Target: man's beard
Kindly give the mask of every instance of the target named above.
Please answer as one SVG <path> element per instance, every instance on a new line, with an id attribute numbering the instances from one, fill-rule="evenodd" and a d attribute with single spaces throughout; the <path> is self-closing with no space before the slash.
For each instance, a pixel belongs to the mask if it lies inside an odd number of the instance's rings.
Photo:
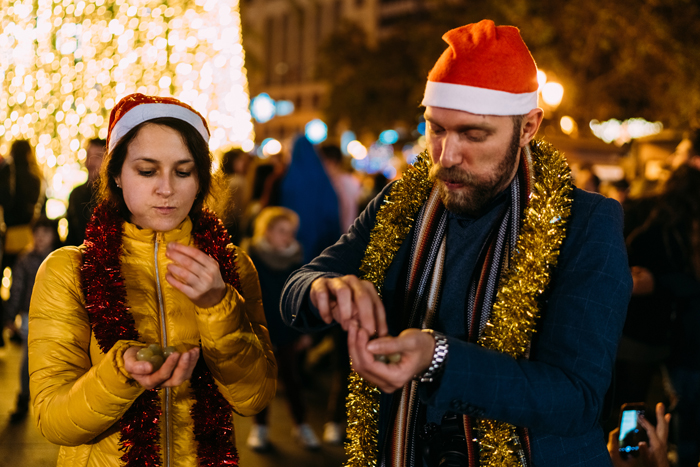
<path id="1" fill-rule="evenodd" d="M 513 136 L 505 155 L 493 174 L 486 179 L 479 179 L 473 174 L 455 166 L 447 168 L 435 163 L 430 170 L 430 179 L 437 182 L 440 198 L 446 208 L 455 214 L 472 216 L 480 214 L 483 208 L 493 199 L 509 180 L 516 162 L 519 146 L 519 132 L 514 129 Z M 448 190 L 444 182 L 445 180 L 463 185 L 463 189 L 452 191 Z"/>

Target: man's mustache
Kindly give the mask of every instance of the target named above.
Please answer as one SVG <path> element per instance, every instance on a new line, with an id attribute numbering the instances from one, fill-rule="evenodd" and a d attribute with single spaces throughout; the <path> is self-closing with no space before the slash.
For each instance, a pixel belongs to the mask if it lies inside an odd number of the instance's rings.
<path id="1" fill-rule="evenodd" d="M 473 174 L 455 166 L 447 168 L 438 164 L 436 164 L 431 167 L 429 176 L 433 180 L 438 179 L 444 182 L 455 183 L 466 185 L 472 185 L 476 184 L 477 180 Z"/>

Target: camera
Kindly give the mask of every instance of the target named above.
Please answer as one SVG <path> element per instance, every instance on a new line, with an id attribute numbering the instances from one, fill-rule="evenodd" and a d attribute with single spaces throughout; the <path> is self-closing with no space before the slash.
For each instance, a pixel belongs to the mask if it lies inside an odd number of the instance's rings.
<path id="1" fill-rule="evenodd" d="M 423 456 L 429 467 L 460 467 L 469 465 L 467 451 L 467 445 L 462 422 L 462 416 L 451 412 L 446 412 L 443 417 L 440 425 L 433 423 L 426 424 L 423 428 L 423 433 L 420 434 Z"/>
<path id="2" fill-rule="evenodd" d="M 619 449 L 621 457 L 625 459 L 630 456 L 637 456 L 639 453 L 639 443 L 643 441 L 648 442 L 648 437 L 643 427 L 638 422 L 639 415 L 644 415 L 645 411 L 644 403 L 627 403 L 622 406 L 621 411 L 619 433 Z"/>

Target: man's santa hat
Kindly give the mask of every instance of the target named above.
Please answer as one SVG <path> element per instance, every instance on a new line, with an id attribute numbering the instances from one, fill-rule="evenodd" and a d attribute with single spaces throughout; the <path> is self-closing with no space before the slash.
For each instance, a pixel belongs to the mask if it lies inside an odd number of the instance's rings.
<path id="1" fill-rule="evenodd" d="M 442 36 L 449 46 L 443 53 L 429 74 L 422 105 L 458 110 L 483 115 L 522 115 L 537 107 L 537 95 L 538 87 L 536 63 L 515 26 L 497 26 L 490 20 L 483 20 L 478 23 L 471 24 L 448 31 Z"/>
<path id="2" fill-rule="evenodd" d="M 142 123 L 156 118 L 169 117 L 181 120 L 189 124 L 200 133 L 204 140 L 208 143 L 210 135 L 207 123 L 203 116 L 190 106 L 172 97 L 147 96 L 139 93 L 135 93 L 122 98 L 111 111 L 108 130 L 107 143 L 108 151 L 112 151 L 119 141 L 132 129 Z"/>

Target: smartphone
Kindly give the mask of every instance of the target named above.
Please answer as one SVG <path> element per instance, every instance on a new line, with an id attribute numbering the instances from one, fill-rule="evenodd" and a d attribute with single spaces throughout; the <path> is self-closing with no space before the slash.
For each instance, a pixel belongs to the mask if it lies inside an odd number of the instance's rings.
<path id="1" fill-rule="evenodd" d="M 648 442 L 648 437 L 643 427 L 639 424 L 638 420 L 639 416 L 645 414 L 645 407 L 644 403 L 625 403 L 621 409 L 619 435 L 619 449 L 621 457 L 626 458 L 630 456 L 637 456 L 639 453 L 639 443 L 643 441 Z"/>

